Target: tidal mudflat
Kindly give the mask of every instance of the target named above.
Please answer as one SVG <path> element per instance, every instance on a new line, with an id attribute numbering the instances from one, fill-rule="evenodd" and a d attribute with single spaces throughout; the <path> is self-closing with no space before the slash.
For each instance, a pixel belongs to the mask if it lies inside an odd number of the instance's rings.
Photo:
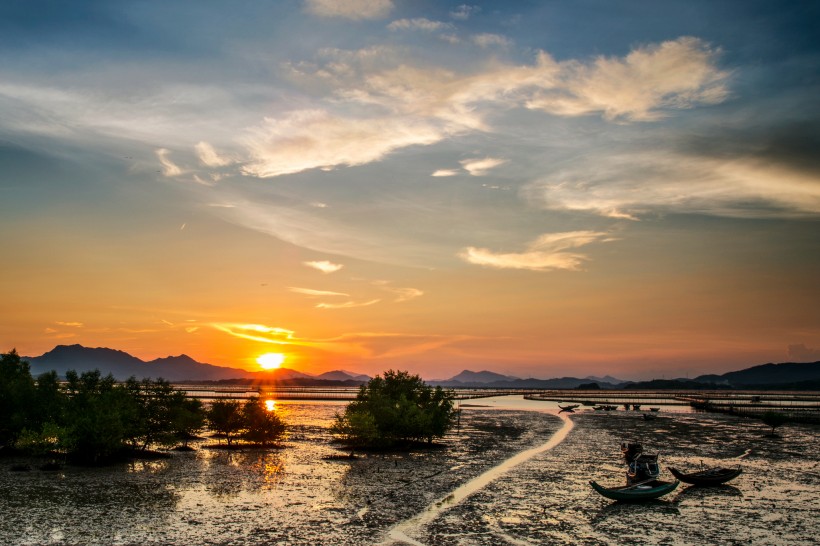
<path id="1" fill-rule="evenodd" d="M 588 545 L 629 544 L 687 545 L 714 544 L 806 545 L 817 544 L 820 522 L 816 516 L 820 511 L 820 428 L 803 424 L 778 429 L 778 437 L 769 436 L 769 428 L 757 421 L 722 415 L 686 413 L 662 414 L 654 421 L 645 421 L 639 412 L 581 412 L 571 415 L 576 425 L 565 440 L 553 449 L 534 457 L 441 515 L 413 537 L 423 544 L 584 544 Z M 727 485 L 707 489 L 682 485 L 668 497 L 642 504 L 614 503 L 594 493 L 587 484 L 590 478 L 609 485 L 624 484 L 624 469 L 618 446 L 623 439 L 641 440 L 647 452 L 660 452 L 663 479 L 672 480 L 665 466 L 695 470 L 701 465 L 743 465 L 744 473 Z"/>
<path id="2" fill-rule="evenodd" d="M 283 449 L 229 452 L 203 449 L 190 453 L 174 453 L 170 459 L 97 468 L 66 467 L 61 472 L 10 472 L 11 460 L 0 461 L 0 544 L 400 544 L 395 531 L 399 527 L 408 541 L 425 544 L 781 544 L 814 544 L 820 527 L 814 516 L 820 509 L 820 456 L 817 452 L 820 428 L 808 426 L 783 426 L 774 439 L 762 423 L 723 415 L 669 414 L 645 422 L 637 412 L 582 412 L 571 415 L 574 425 L 565 439 L 549 450 L 537 450 L 496 474 L 485 474 L 518 454 L 545 445 L 564 424 L 550 403 L 516 400 L 511 410 L 500 407 L 465 407 L 458 428 L 445 438 L 446 449 L 385 454 L 358 454 L 354 460 L 328 460 L 323 457 L 339 453 L 326 431 L 340 405 L 316 403 L 278 404 L 291 429 Z M 702 463 L 743 464 L 745 472 L 730 484 L 713 490 L 681 488 L 664 499 L 643 505 L 616 505 L 590 491 L 588 479 L 615 484 L 624 480 L 618 444 L 627 437 L 641 440 L 648 451 L 660 451 L 662 463 L 688 469 Z M 463 498 L 436 509 L 436 503 L 482 475 L 490 479 Z"/>

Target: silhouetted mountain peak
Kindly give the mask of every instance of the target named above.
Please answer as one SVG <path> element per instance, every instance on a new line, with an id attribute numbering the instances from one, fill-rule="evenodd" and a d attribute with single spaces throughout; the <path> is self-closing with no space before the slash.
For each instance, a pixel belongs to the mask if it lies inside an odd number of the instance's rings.
<path id="1" fill-rule="evenodd" d="M 335 381 L 369 381 L 370 377 L 363 374 L 358 374 L 344 370 L 333 370 L 315 376 L 316 379 Z"/>
<path id="2" fill-rule="evenodd" d="M 465 383 L 490 383 L 498 381 L 514 381 L 518 379 L 517 377 L 507 376 L 493 372 L 487 371 L 474 372 L 469 370 L 463 370 L 462 372 L 446 381 Z"/>

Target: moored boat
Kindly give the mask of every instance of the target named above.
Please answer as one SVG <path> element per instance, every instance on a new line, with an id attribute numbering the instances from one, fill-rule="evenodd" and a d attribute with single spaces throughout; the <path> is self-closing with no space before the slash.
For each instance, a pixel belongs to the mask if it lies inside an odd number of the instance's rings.
<path id="1" fill-rule="evenodd" d="M 653 480 L 643 483 L 639 483 L 628 486 L 608 487 L 604 487 L 593 480 L 589 482 L 593 489 L 600 494 L 605 497 L 613 500 L 625 502 L 634 502 L 655 499 L 667 494 L 674 490 L 678 485 L 680 481 L 668 482 L 657 480 Z"/>
<path id="2" fill-rule="evenodd" d="M 684 473 L 672 467 L 667 467 L 676 479 L 688 484 L 702 486 L 717 485 L 725 483 L 736 477 L 742 473 L 742 469 L 739 466 L 735 468 L 715 467 L 691 473 Z"/>

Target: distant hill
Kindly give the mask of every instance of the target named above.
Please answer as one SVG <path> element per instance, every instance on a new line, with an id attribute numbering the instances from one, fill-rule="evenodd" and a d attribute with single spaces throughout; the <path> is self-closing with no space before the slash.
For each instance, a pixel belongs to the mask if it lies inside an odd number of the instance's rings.
<path id="1" fill-rule="evenodd" d="M 630 382 L 620 385 L 620 388 L 634 390 L 711 390 L 730 389 L 731 387 L 726 383 L 701 382 L 696 380 L 688 379 L 653 379 L 653 380 L 637 382 Z"/>
<path id="2" fill-rule="evenodd" d="M 640 382 L 628 382 L 621 386 L 626 389 L 669 389 L 688 390 L 711 389 L 810 390 L 817 390 L 820 386 L 820 362 L 812 363 L 785 363 L 777 364 L 769 363 L 723 374 L 712 374 L 702 375 L 692 379 L 653 380 Z"/>
<path id="3" fill-rule="evenodd" d="M 312 377 L 317 380 L 338 381 L 351 381 L 366 382 L 372 379 L 368 376 L 363 374 L 358 374 L 344 370 L 338 370 L 334 371 L 326 372 Z"/>
<path id="4" fill-rule="evenodd" d="M 695 378 L 696 382 L 725 383 L 735 388 L 744 387 L 749 387 L 820 380 L 820 361 L 811 363 L 782 363 L 778 364 L 768 363 L 737 371 L 730 372 L 720 375 L 706 375 Z"/>
<path id="5" fill-rule="evenodd" d="M 508 376 L 488 371 L 475 372 L 468 370 L 464 370 L 457 375 L 449 379 L 444 381 L 448 382 L 459 383 L 466 385 L 480 385 L 502 381 L 514 381 L 519 379 L 512 376 Z"/>
<path id="6" fill-rule="evenodd" d="M 186 355 L 171 356 L 150 361 L 144 361 L 125 352 L 107 348 L 91 348 L 80 345 L 58 345 L 53 350 L 37 357 L 24 357 L 31 364 L 31 371 L 34 376 L 53 370 L 61 377 L 69 370 L 74 370 L 79 373 L 99 369 L 104 376 L 110 373 L 118 380 L 123 380 L 133 376 L 139 379 L 147 377 L 156 378 L 161 377 L 169 381 L 221 381 L 225 380 L 302 382 L 319 381 L 323 386 L 337 383 L 346 385 L 357 384 L 367 381 L 369 377 L 340 371 L 326 373 L 318 377 L 285 368 L 256 372 L 198 362 Z"/>
<path id="7" fill-rule="evenodd" d="M 588 377 L 582 379 L 571 377 L 548 379 L 538 379 L 532 378 L 524 379 L 511 376 L 507 376 L 488 371 L 476 372 L 465 370 L 452 378 L 445 380 L 430 381 L 429 384 L 453 388 L 484 388 L 517 389 L 533 388 L 540 389 L 571 389 L 593 381 L 599 384 L 600 388 L 617 388 L 619 380 L 606 376 L 614 382 L 604 381 L 599 378 Z"/>

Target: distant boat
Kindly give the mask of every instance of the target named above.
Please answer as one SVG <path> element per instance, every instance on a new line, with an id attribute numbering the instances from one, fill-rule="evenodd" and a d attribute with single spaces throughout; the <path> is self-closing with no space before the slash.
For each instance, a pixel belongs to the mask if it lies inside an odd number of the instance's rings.
<path id="1" fill-rule="evenodd" d="M 660 411 L 660 407 L 649 407 L 650 411 L 655 412 L 656 412 Z"/>
<path id="2" fill-rule="evenodd" d="M 602 486 L 593 480 L 589 482 L 593 489 L 600 494 L 605 497 L 613 500 L 625 502 L 636 502 L 658 498 L 671 492 L 678 486 L 679 481 L 668 482 L 657 480 L 652 480 L 647 482 L 635 484 L 629 486 L 607 487 Z"/>
<path id="3" fill-rule="evenodd" d="M 579 405 L 577 404 L 569 405 L 564 407 L 564 406 L 557 405 L 560 409 L 559 413 L 565 412 L 572 413 L 573 413 L 575 409 L 579 407 Z"/>
<path id="4" fill-rule="evenodd" d="M 691 473 L 684 473 L 672 467 L 668 467 L 668 470 L 679 480 L 685 483 L 701 486 L 719 485 L 733 479 L 742 473 L 742 469 L 739 466 L 735 468 L 716 467 Z"/>

